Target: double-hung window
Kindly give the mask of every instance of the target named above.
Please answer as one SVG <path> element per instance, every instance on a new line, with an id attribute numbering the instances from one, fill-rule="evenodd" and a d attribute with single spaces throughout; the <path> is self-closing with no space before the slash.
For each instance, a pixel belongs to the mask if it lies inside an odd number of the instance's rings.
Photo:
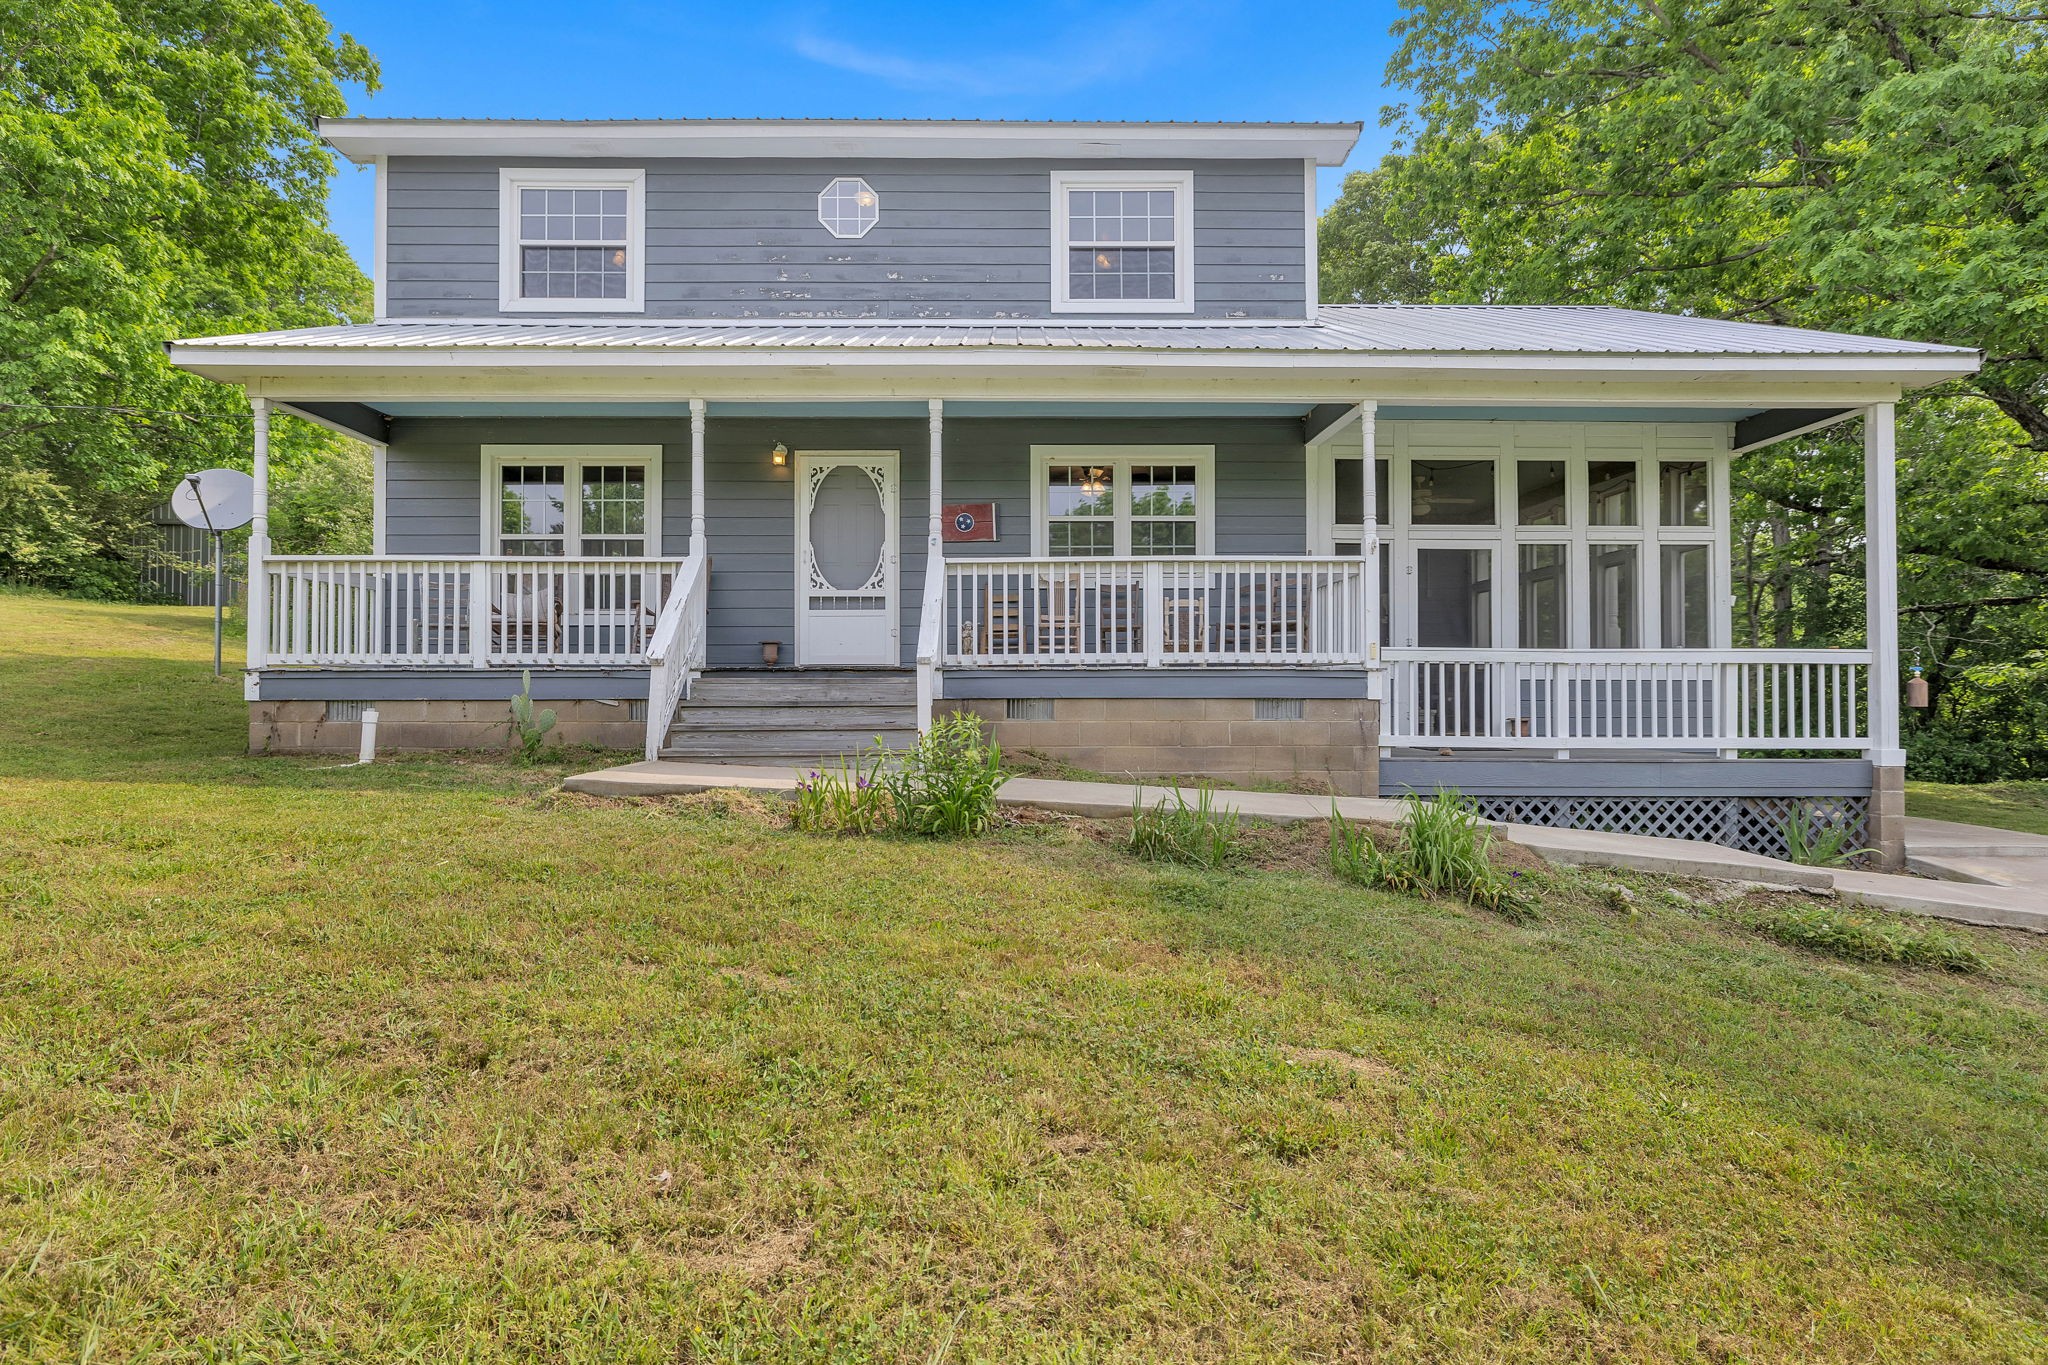
<path id="1" fill-rule="evenodd" d="M 1052 173 L 1053 249 L 1052 311 L 1071 313 L 1189 313 L 1194 309 L 1192 258 L 1192 175 L 1184 172 L 1140 173 L 1077 170 Z"/>
<path id="2" fill-rule="evenodd" d="M 484 452 L 486 482 L 485 541 L 488 552 L 510 557 L 639 558 L 658 555 L 659 447 L 643 446 L 486 446 Z"/>
<path id="3" fill-rule="evenodd" d="M 1040 447 L 1033 447 L 1035 481 L 1033 537 L 1035 553 L 1057 557 L 1187 557 L 1212 553 L 1214 448 L 1204 446 L 1126 447 Z"/>
<path id="4" fill-rule="evenodd" d="M 644 310 L 644 171 L 586 167 L 558 169 L 508 169 L 501 171 L 500 222 L 501 307 L 507 311 L 554 312 L 638 312 Z"/>

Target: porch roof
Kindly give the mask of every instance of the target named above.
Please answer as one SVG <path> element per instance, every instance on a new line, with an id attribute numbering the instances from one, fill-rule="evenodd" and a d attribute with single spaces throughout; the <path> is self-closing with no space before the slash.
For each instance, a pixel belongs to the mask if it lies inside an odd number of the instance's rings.
<path id="1" fill-rule="evenodd" d="M 596 350 L 619 356 L 683 350 L 840 352 L 984 350 L 1223 354 L 1274 353 L 1343 356 L 1799 357 L 1897 358 L 1910 366 L 1961 374 L 1975 369 L 1980 357 L 1975 350 L 1940 344 L 1596 306 L 1506 305 L 1324 305 L 1314 320 L 1161 321 L 1037 320 L 706 320 L 402 320 L 188 339 L 168 343 L 174 362 L 203 361 L 210 353 L 262 351 L 304 359 L 341 352 L 530 353 Z"/>

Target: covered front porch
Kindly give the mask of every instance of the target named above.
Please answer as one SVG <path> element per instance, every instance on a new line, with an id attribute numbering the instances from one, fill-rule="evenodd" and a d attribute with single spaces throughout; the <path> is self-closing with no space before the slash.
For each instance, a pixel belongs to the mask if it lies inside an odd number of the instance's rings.
<path id="1" fill-rule="evenodd" d="M 1095 674 L 1164 696 L 1199 694 L 1221 672 L 1349 676 L 1377 708 L 1382 752 L 1644 750 L 1869 752 L 1882 747 L 1871 651 L 1738 648 L 1731 638 L 1728 471 L 1757 411 L 1354 403 L 921 403 L 425 404 L 365 401 L 283 405 L 378 442 L 379 545 L 388 552 L 362 557 L 258 556 L 249 662 L 256 688 L 298 671 L 648 669 L 647 747 L 703 668 L 757 665 L 768 641 L 784 666 L 915 667 L 921 723 L 954 690 L 1031 699 L 1069 673 Z M 1876 475 L 1889 474 L 1890 408 L 1864 410 Z M 1875 574 L 1871 608 L 1883 620 L 1890 576 Z M 260 461 L 272 401 L 257 399 Z"/>
<path id="2" fill-rule="evenodd" d="M 1373 794 L 1435 762 L 1483 797 L 1510 763 L 1552 765 L 1559 795 L 1664 763 L 1770 776 L 1777 796 L 1823 764 L 1863 764 L 1862 809 L 1883 817 L 1899 788 L 1892 405 L 1903 388 L 1971 359 L 1909 350 L 1874 357 L 1841 338 L 1836 353 L 1379 355 L 1339 328 L 1176 330 L 1170 336 L 905 329 L 877 351 L 852 327 L 799 351 L 782 335 L 623 329 L 603 340 L 514 327 L 444 332 L 386 324 L 337 336 L 197 343 L 180 363 L 246 385 L 255 404 L 259 476 L 272 412 L 283 409 L 367 439 L 377 449 L 377 553 L 341 560 L 273 555 L 261 502 L 252 534 L 251 732 L 286 705 L 304 726 L 348 726 L 351 704 L 447 702 L 479 722 L 530 668 L 537 693 L 582 706 L 593 738 L 658 754 L 768 732 L 775 757 L 823 757 L 878 730 L 907 742 L 946 708 L 983 714 L 1006 746 L 1038 748 L 1099 771 L 1300 779 Z M 1733 637 L 1729 472 L 1744 451 L 1850 418 L 1865 433 L 1869 640 L 1855 649 L 1754 649 Z"/>

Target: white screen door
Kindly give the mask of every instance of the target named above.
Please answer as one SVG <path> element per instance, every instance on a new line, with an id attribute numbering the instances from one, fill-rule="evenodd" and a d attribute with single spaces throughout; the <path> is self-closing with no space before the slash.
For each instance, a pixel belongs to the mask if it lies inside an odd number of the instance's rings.
<path id="1" fill-rule="evenodd" d="M 838 451 L 799 453 L 796 457 L 796 495 L 797 665 L 802 666 L 848 665 L 894 665 L 898 663 L 898 456 L 896 452 Z"/>

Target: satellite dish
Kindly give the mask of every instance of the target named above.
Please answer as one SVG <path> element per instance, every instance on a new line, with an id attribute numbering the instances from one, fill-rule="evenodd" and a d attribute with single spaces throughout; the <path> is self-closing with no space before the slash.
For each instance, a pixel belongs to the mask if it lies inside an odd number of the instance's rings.
<path id="1" fill-rule="evenodd" d="M 249 474 L 237 470 L 216 468 L 203 470 L 180 481 L 169 501 L 170 510 L 182 523 L 195 528 L 217 532 L 237 529 L 251 522 L 254 509 L 254 482 Z"/>

